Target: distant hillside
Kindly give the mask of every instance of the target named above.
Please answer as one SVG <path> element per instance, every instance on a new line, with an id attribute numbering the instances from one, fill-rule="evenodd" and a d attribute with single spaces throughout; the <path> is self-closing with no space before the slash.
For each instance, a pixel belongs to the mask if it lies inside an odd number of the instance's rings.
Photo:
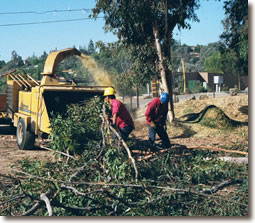
<path id="1" fill-rule="evenodd" d="M 212 56 L 214 53 L 219 51 L 219 43 L 211 43 L 206 46 L 201 45 L 193 46 L 189 46 L 185 44 L 181 45 L 176 41 L 174 41 L 172 47 L 172 63 L 174 72 L 182 71 L 181 59 L 184 58 L 185 68 L 185 72 L 204 71 L 204 62 L 205 58 Z M 41 79 L 40 75 L 43 70 L 44 64 L 48 54 L 45 52 L 40 56 L 33 55 L 25 59 L 20 56 L 16 51 L 13 51 L 11 60 L 7 62 L 4 61 L 0 61 L 0 73 L 15 69 L 23 73 L 29 73 L 33 78 L 37 79 Z M 86 47 L 80 47 L 79 50 L 83 53 L 87 55 L 92 55 L 95 59 L 102 67 L 108 71 L 116 70 L 116 73 L 118 70 L 118 57 L 122 57 L 119 60 L 128 61 L 122 54 L 114 55 L 110 55 L 116 52 L 112 49 L 107 51 L 107 55 L 103 50 L 96 51 L 96 47 L 91 50 L 91 46 Z M 60 64 L 59 69 L 61 71 L 75 71 L 77 77 L 81 77 L 86 78 L 89 80 L 90 78 L 87 71 L 81 68 L 82 64 L 79 60 L 75 60 L 74 58 L 68 58 Z M 73 76 L 72 72 L 59 72 L 58 76 L 63 76 L 68 78 Z M 0 92 L 3 92 L 5 88 L 5 81 L 2 77 L 0 80 Z M 115 58 L 115 61 L 108 61 L 113 59 L 111 58 Z M 104 66 L 106 62 L 107 66 Z"/>
<path id="2" fill-rule="evenodd" d="M 185 44 L 181 45 L 177 43 L 174 44 L 172 48 L 172 61 L 174 72 L 181 71 L 182 71 L 181 61 L 182 57 L 184 59 L 185 67 L 185 71 L 190 72 L 200 71 L 204 71 L 204 62 L 205 58 L 212 56 L 215 52 L 219 52 L 219 43 L 215 42 L 216 43 L 211 43 L 207 45 L 203 46 L 204 45 L 189 46 Z"/>

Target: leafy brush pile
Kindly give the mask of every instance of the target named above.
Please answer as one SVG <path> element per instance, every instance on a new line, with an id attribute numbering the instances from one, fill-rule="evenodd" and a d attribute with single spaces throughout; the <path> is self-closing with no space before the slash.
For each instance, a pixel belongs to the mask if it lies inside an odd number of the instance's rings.
<path id="1" fill-rule="evenodd" d="M 216 159 L 213 153 L 206 151 L 169 150 L 164 153 L 155 153 L 151 159 L 136 159 L 127 147 L 125 143 L 120 146 L 116 146 L 112 137 L 113 132 L 103 117 L 102 107 L 96 110 L 103 104 L 92 98 L 90 106 L 79 107 L 71 106 L 65 118 L 57 115 L 53 123 L 52 147 L 60 151 L 72 153 L 73 159 L 63 157 L 57 162 L 23 160 L 18 167 L 14 167 L 17 174 L 13 176 L 1 176 L 9 181 L 9 185 L 1 185 L 0 196 L 0 215 L 27 215 L 44 216 L 48 215 L 61 216 L 248 216 L 248 165 L 239 165 L 223 162 Z M 93 124 L 95 128 L 77 122 L 77 120 Z M 56 140 L 58 129 L 62 129 L 62 134 Z M 74 128 L 80 130 L 79 135 L 73 132 Z M 66 142 L 61 144 L 61 140 L 66 137 Z M 71 114 L 75 121 L 71 122 Z M 136 167 L 139 173 L 136 177 Z"/>
<path id="2" fill-rule="evenodd" d="M 99 142 L 101 138 L 101 133 L 100 128 L 102 121 L 99 115 L 103 113 L 102 112 L 103 100 L 99 97 L 95 97 L 84 105 L 74 104 L 68 106 L 65 115 L 57 114 L 52 114 L 53 118 L 51 120 L 51 127 L 52 131 L 50 136 L 51 140 L 51 148 L 59 151 L 66 152 L 72 154 L 82 154 L 84 150 L 89 149 L 90 145 Z"/>
<path id="3" fill-rule="evenodd" d="M 206 106 L 203 110 L 198 113 L 193 113 L 187 114 L 179 118 L 182 122 L 191 123 L 199 123 L 205 126 L 213 128 L 222 129 L 226 129 L 244 125 L 248 125 L 248 123 L 246 122 L 242 122 L 234 120 L 228 117 L 221 109 L 214 105 L 208 105 L 210 106 Z"/>

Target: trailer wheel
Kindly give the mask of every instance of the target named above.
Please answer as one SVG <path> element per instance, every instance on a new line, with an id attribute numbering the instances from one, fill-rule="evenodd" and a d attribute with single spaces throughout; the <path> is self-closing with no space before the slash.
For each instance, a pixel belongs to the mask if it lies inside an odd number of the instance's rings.
<path id="1" fill-rule="evenodd" d="M 32 149 L 34 146 L 35 138 L 35 134 L 26 129 L 26 127 L 24 119 L 20 118 L 18 122 L 18 123 L 16 131 L 16 140 L 19 148 L 23 150 L 25 150 Z"/>

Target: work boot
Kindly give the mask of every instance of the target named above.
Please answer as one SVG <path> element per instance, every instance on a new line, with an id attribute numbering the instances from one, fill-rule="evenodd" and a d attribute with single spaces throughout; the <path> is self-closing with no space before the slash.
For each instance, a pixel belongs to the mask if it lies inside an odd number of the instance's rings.
<path id="1" fill-rule="evenodd" d="M 162 144 L 160 146 L 165 149 L 170 149 L 171 147 L 171 143 L 167 141 L 168 142 L 162 142 Z"/>
<path id="2" fill-rule="evenodd" d="M 159 151 L 158 147 L 157 146 L 154 142 L 150 142 L 150 149 L 152 152 L 156 152 Z"/>
<path id="3" fill-rule="evenodd" d="M 169 149 L 171 148 L 171 144 L 168 144 L 164 146 L 164 148 Z"/>

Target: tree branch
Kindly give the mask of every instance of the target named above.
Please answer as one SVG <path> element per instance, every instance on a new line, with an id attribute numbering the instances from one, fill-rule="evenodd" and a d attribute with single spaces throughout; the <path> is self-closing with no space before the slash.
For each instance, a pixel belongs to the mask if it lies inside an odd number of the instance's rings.
<path id="1" fill-rule="evenodd" d="M 91 211 L 100 210 L 106 208 L 113 208 L 110 206 L 106 206 L 106 205 L 94 207 L 72 207 L 66 206 L 60 203 L 54 201 L 53 203 L 52 201 L 52 205 L 56 207 L 60 207 L 68 210 L 72 212 L 73 211 L 77 212 L 78 211 Z"/>
<path id="2" fill-rule="evenodd" d="M 83 165 L 83 166 L 78 169 L 75 173 L 70 176 L 69 181 L 70 182 L 71 182 L 73 178 L 77 176 L 79 174 L 83 172 L 85 167 L 88 165 L 86 164 Z"/>
<path id="3" fill-rule="evenodd" d="M 0 172 L 0 176 L 6 178 L 13 180 L 14 182 L 13 181 L 14 184 L 19 183 L 19 179 L 14 177 L 14 176 L 2 174 Z"/>
<path id="4" fill-rule="evenodd" d="M 85 193 L 80 192 L 75 188 L 71 186 L 68 186 L 64 184 L 62 184 L 61 187 L 64 188 L 72 190 L 76 195 L 85 196 L 87 196 L 94 193 L 102 192 L 105 190 L 101 189 L 92 191 Z"/>
<path id="5" fill-rule="evenodd" d="M 15 171 L 23 174 L 28 176 L 30 178 L 40 179 L 45 181 L 63 183 L 68 185 L 72 184 L 77 185 L 91 185 L 115 187 L 123 187 L 142 188 L 151 188 L 160 189 L 168 191 L 173 191 L 177 193 L 194 193 L 194 194 L 206 196 L 208 193 L 208 191 L 210 192 L 209 194 L 217 192 L 220 189 L 227 186 L 239 183 L 241 183 L 244 181 L 237 179 L 238 180 L 228 181 L 224 181 L 218 185 L 209 190 L 206 190 L 196 191 L 188 189 L 170 188 L 172 187 L 166 186 L 160 186 L 148 185 L 128 184 L 116 184 L 112 183 L 96 182 L 88 182 L 84 181 L 76 182 L 69 182 L 58 180 L 41 177 L 35 176 L 18 170 L 12 169 Z"/>
<path id="6" fill-rule="evenodd" d="M 110 130 L 116 135 L 118 139 L 122 144 L 127 152 L 128 156 L 132 163 L 135 171 L 135 177 L 136 181 L 138 177 L 138 172 L 135 161 L 132 156 L 129 148 L 125 142 L 121 137 L 117 131 L 111 126 L 109 122 L 106 118 L 105 105 L 103 105 L 103 114 L 104 115 L 100 116 L 102 120 L 103 123 L 106 123 Z"/>
<path id="7" fill-rule="evenodd" d="M 139 157 L 138 160 L 139 161 L 146 160 L 152 157 L 152 156 L 160 154 L 165 152 L 169 149 L 164 149 L 160 150 L 156 152 L 148 152 L 150 153 L 146 152 L 141 153 L 147 155 L 143 157 Z M 135 149 L 135 153 L 138 153 L 137 149 L 136 151 Z M 148 155 L 145 154 L 150 154 Z"/>
<path id="8" fill-rule="evenodd" d="M 53 212 L 50 202 L 50 201 L 46 195 L 46 193 L 42 193 L 40 196 L 40 199 L 45 202 L 47 210 L 49 214 L 49 216 L 52 216 Z"/>
<path id="9" fill-rule="evenodd" d="M 0 206 L 6 203 L 16 200 L 22 199 L 26 197 L 26 195 L 18 195 L 18 196 L 11 198 L 0 203 Z"/>
<path id="10" fill-rule="evenodd" d="M 40 202 L 36 202 L 31 208 L 21 215 L 24 216 L 28 216 L 32 214 L 39 209 L 42 205 L 42 203 Z"/>
<path id="11" fill-rule="evenodd" d="M 137 206 L 137 202 L 135 202 L 129 203 L 122 198 L 117 197 L 113 194 L 109 192 L 106 188 L 104 189 L 97 190 L 86 193 L 83 193 L 79 191 L 75 188 L 71 186 L 69 186 L 62 184 L 61 187 L 64 188 L 69 189 L 73 191 L 75 195 L 86 196 L 86 197 L 90 194 L 94 193 L 98 193 L 98 192 L 106 194 L 108 197 L 119 201 L 121 203 L 122 203 L 127 206 L 135 206 L 133 205 Z"/>
<path id="12" fill-rule="evenodd" d="M 104 131 L 105 123 L 105 117 L 104 119 L 105 113 L 105 107 L 103 104 L 103 111 L 104 115 L 100 115 L 100 116 L 102 120 L 101 128 L 100 128 L 102 136 L 102 148 L 98 155 L 95 159 L 97 160 L 101 155 L 104 149 L 105 149 L 106 143 Z"/>
<path id="13" fill-rule="evenodd" d="M 74 159 L 76 158 L 66 153 L 60 151 L 54 150 L 44 146 L 40 145 L 41 148 L 46 150 L 61 154 L 62 155 L 69 157 L 68 158 Z"/>
<path id="14" fill-rule="evenodd" d="M 202 146 L 197 145 L 199 146 L 188 146 L 185 148 L 190 149 L 206 149 L 214 151 L 220 151 L 230 153 L 236 153 L 246 155 L 248 156 L 248 152 L 241 151 L 235 150 L 231 150 L 219 148 L 218 147 L 206 146 L 200 145 Z"/>
<path id="15" fill-rule="evenodd" d="M 208 189 L 200 191 L 202 193 L 207 194 L 211 194 L 215 193 L 219 190 L 225 187 L 235 184 L 242 183 L 243 181 L 238 179 L 237 180 L 233 180 L 233 181 L 226 180 L 219 184 L 215 186 L 210 189 Z"/>
<path id="16" fill-rule="evenodd" d="M 64 188 L 69 189 L 73 191 L 75 195 L 86 196 L 89 194 L 87 193 L 83 193 L 79 191 L 75 188 L 71 186 L 69 186 L 62 184 L 61 187 Z"/>
<path id="17" fill-rule="evenodd" d="M 109 126 L 111 130 L 118 138 L 118 140 L 122 143 L 128 154 L 128 156 L 132 163 L 135 171 L 135 178 L 137 181 L 138 176 L 138 172 L 135 161 L 132 156 L 129 148 L 125 142 L 118 133 L 112 126 Z"/>

